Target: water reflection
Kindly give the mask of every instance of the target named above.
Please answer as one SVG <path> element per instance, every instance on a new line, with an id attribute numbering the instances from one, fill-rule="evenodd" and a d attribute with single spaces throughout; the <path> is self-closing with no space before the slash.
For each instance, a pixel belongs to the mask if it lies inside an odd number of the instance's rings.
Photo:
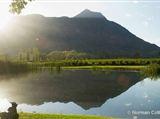
<path id="1" fill-rule="evenodd" d="M 118 101 L 111 105 L 108 105 L 115 101 L 110 100 L 118 99 L 119 95 L 127 90 L 136 83 L 141 80 L 140 74 L 136 72 L 104 72 L 106 71 L 98 72 L 86 70 L 81 70 L 71 71 L 67 70 L 60 73 L 43 72 L 24 74 L 12 76 L 13 75 L 7 76 L 0 76 L 0 99 L 5 99 L 9 101 L 14 101 L 20 104 L 18 108 L 23 111 L 28 111 L 32 112 L 33 111 L 51 113 L 85 113 L 89 114 L 112 115 L 119 115 L 114 113 L 116 111 L 111 111 L 112 109 L 116 109 L 115 105 L 117 105 L 124 101 Z M 126 100 L 125 107 L 131 107 L 132 103 Z M 125 111 L 119 107 L 120 110 L 116 113 L 122 113 L 120 112 Z M 101 111 L 96 111 L 96 107 L 99 107 Z M 107 107 L 103 106 L 107 103 Z M 130 98 L 129 96 L 125 98 Z M 146 96 L 147 99 L 147 95 Z"/>
<path id="2" fill-rule="evenodd" d="M 0 90 L 2 95 L 1 96 L 2 98 L 6 98 L 10 100 L 15 101 L 19 103 L 23 103 L 35 105 L 39 105 L 45 102 L 57 102 L 57 101 L 66 103 L 67 102 L 74 102 L 79 105 L 84 109 L 88 109 L 92 107 L 98 107 L 102 105 L 106 100 L 107 99 L 112 98 L 120 94 L 126 90 L 131 86 L 136 83 L 139 79 L 139 75 L 136 74 L 138 73 L 129 72 L 131 73 L 119 72 L 112 72 L 108 74 L 94 74 L 90 71 L 64 71 L 60 74 L 51 74 L 47 72 L 32 74 L 30 74 L 22 76 L 18 76 L 14 78 L 10 77 L 10 79 L 8 76 L 8 80 L 1 80 L 0 83 Z"/>

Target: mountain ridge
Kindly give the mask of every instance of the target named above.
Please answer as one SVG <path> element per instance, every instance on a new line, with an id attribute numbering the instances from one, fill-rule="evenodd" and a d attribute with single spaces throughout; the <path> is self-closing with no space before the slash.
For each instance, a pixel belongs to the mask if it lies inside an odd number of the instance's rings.
<path id="1" fill-rule="evenodd" d="M 75 16 L 71 18 L 67 17 L 45 17 L 41 15 L 29 15 L 17 17 L 15 18 L 15 22 L 11 24 L 7 31 L 9 34 L 0 34 L 0 39 L 4 38 L 3 39 L 0 45 L 0 49 L 4 50 L 12 54 L 13 53 L 18 52 L 19 49 L 23 49 L 33 47 L 37 47 L 43 52 L 74 50 L 80 52 L 85 52 L 91 54 L 97 58 L 120 57 L 133 57 L 136 55 L 143 57 L 158 57 L 160 52 L 160 48 L 156 45 L 145 41 L 133 34 L 125 28 L 114 21 L 110 21 L 104 17 L 101 13 L 95 12 L 89 10 L 85 10 L 78 14 L 79 17 Z M 87 13 L 89 15 L 86 17 Z"/>

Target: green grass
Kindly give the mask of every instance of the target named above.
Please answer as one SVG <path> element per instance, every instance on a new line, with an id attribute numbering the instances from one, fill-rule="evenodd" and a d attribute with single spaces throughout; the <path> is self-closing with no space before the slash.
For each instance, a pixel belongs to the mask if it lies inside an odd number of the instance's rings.
<path id="1" fill-rule="evenodd" d="M 148 77 L 152 79 L 159 79 L 160 77 L 160 65 L 158 64 L 151 64 L 147 66 L 142 70 L 142 75 L 146 77 Z"/>
<path id="2" fill-rule="evenodd" d="M 94 70 L 98 69 L 102 69 L 115 70 L 134 70 L 138 71 L 143 69 L 143 68 L 147 66 L 64 66 L 66 67 L 62 67 L 62 69 L 96 69 Z"/>
<path id="3" fill-rule="evenodd" d="M 56 114 L 39 114 L 33 113 L 35 114 L 31 113 L 20 113 L 20 118 L 18 119 L 114 119 L 110 117 L 95 116 L 89 115 L 70 115 Z"/>
<path id="4" fill-rule="evenodd" d="M 159 64 L 160 66 L 160 58 L 152 58 L 146 59 L 148 58 L 140 59 L 142 58 L 136 59 L 123 59 L 119 58 L 121 59 L 85 59 L 79 60 L 59 60 L 47 61 L 29 62 L 25 61 L 20 62 L 6 61 L 0 61 L 0 73 L 13 72 L 32 71 L 38 70 L 43 68 L 44 69 L 46 68 L 55 69 L 59 71 L 62 69 L 87 69 L 96 70 L 100 69 L 113 70 L 124 70 L 141 71 L 147 66 L 151 64 Z"/>
<path id="5" fill-rule="evenodd" d="M 143 67 L 154 63 L 159 64 L 160 64 L 160 58 L 153 58 L 147 59 L 147 58 L 145 59 L 94 59 L 72 60 L 57 60 L 49 61 L 33 62 L 29 62 L 30 67 L 34 69 L 35 68 L 39 68 L 44 67 L 49 68 L 60 67 L 64 69 L 109 69 L 118 70 L 116 69 L 125 70 L 141 70 Z"/>

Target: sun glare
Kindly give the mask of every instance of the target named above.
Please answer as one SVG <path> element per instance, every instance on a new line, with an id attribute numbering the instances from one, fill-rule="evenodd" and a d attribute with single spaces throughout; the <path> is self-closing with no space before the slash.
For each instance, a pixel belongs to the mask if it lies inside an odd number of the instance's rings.
<path id="1" fill-rule="evenodd" d="M 0 112 L 8 111 L 7 110 L 7 109 L 10 105 L 9 101 L 6 99 L 1 99 L 0 97 Z"/>
<path id="2" fill-rule="evenodd" d="M 3 31 L 4 31 L 7 26 L 9 23 L 11 19 L 11 16 L 7 15 L 2 15 L 4 16 L 0 15 L 0 30 Z"/>
<path id="3" fill-rule="evenodd" d="M 0 17 L 0 31 L 5 31 L 5 29 L 7 26 L 11 18 L 11 13 L 9 13 L 9 8 L 10 0 L 0 0 L 0 12 L 1 10 Z"/>

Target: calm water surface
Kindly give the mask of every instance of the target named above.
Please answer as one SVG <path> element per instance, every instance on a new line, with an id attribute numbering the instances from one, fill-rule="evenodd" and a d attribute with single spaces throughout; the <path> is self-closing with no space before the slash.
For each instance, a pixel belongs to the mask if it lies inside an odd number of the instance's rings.
<path id="1" fill-rule="evenodd" d="M 103 115 L 119 117 L 124 118 L 131 118 L 135 116 L 143 118 L 160 118 L 160 80 L 153 81 L 147 78 L 143 79 L 138 72 L 121 72 L 111 71 L 113 72 L 105 71 L 76 70 L 66 70 L 58 73 L 54 72 L 49 72 L 45 71 L 41 72 L 24 74 L 10 75 L 0 75 L 0 111 L 7 111 L 7 108 L 10 106 L 9 101 L 14 101 L 19 104 L 18 111 L 48 113 L 53 113 L 76 114 L 86 114 Z"/>

